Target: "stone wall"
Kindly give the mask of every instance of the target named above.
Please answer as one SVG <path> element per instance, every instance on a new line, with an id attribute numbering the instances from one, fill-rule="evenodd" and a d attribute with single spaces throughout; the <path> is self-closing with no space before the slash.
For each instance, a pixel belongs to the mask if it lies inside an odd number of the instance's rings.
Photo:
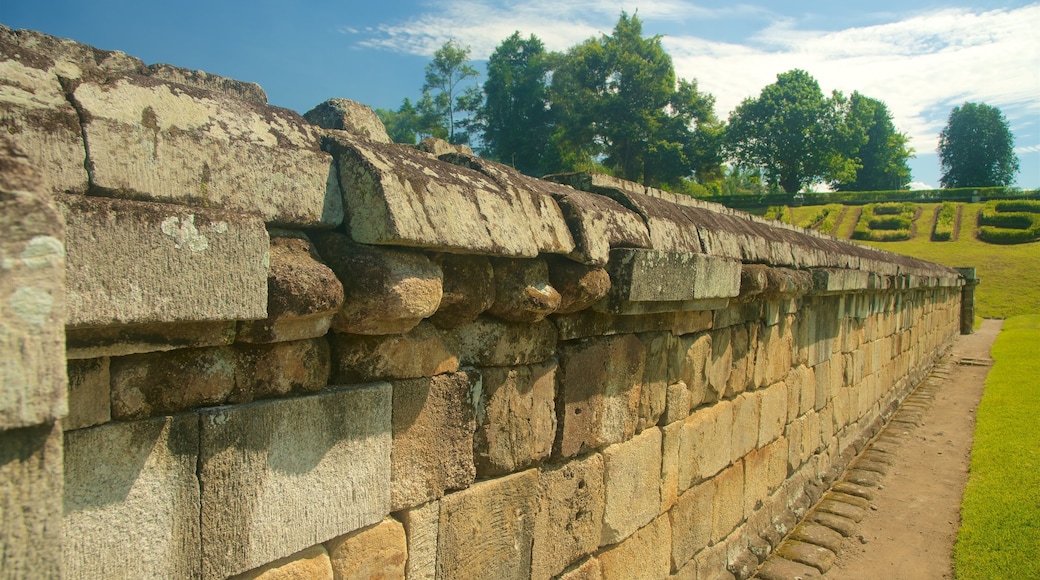
<path id="1" fill-rule="evenodd" d="M 303 116 L 268 105 L 260 87 L 24 31 L 0 28 L 0 115 L 7 129 L 2 148 L 0 271 L 0 475 L 4 576 L 224 578 L 746 578 L 948 346 L 958 330 L 963 280 L 958 272 L 604 176 L 579 173 L 534 179 L 440 142 L 411 147 L 391 144 L 371 109 L 334 99 Z"/>

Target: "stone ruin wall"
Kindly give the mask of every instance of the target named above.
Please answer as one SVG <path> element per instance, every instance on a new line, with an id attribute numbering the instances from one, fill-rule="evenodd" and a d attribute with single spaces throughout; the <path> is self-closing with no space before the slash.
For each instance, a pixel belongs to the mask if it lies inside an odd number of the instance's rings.
<path id="1" fill-rule="evenodd" d="M 391 144 L 371 111 L 346 101 L 329 101 L 305 116 L 268 105 L 259 86 L 136 59 L 36 33 L 0 28 L 0 117 L 5 128 L 0 164 L 0 502 L 3 577 L 132 578 L 312 577 L 317 578 L 746 578 L 948 347 L 958 330 L 962 280 L 955 271 L 604 176 L 577 174 L 537 180 L 438 142 L 415 148 Z"/>

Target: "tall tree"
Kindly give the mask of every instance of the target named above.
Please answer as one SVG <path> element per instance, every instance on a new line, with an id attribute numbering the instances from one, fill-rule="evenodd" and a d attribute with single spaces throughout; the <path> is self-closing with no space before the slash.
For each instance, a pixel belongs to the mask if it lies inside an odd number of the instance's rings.
<path id="1" fill-rule="evenodd" d="M 413 104 L 410 99 L 405 98 L 398 110 L 377 109 L 375 111 L 386 128 L 389 136 L 394 142 L 412 144 L 426 137 L 448 138 L 447 130 L 443 125 L 443 115 L 433 107 L 432 98 L 426 93 L 417 104 Z"/>
<path id="2" fill-rule="evenodd" d="M 946 126 L 940 135 L 938 150 L 942 169 L 941 184 L 944 188 L 1002 186 L 1011 185 L 1019 169 L 1019 161 L 1014 152 L 1014 139 L 1007 120 L 999 109 L 980 103 L 968 102 L 952 109 Z"/>
<path id="3" fill-rule="evenodd" d="M 559 55 L 546 52 L 543 42 L 533 35 L 524 40 L 517 31 L 498 46 L 488 60 L 486 80 L 484 84 L 484 103 L 479 109 L 477 117 L 483 136 L 483 153 L 492 159 L 511 165 L 521 172 L 531 175 L 542 175 L 548 171 L 546 156 L 554 128 L 551 115 L 548 85 L 548 78 Z"/>
<path id="4" fill-rule="evenodd" d="M 727 134 L 727 149 L 737 163 L 746 167 L 762 167 L 769 183 L 780 186 L 787 193 L 794 193 L 813 183 L 848 169 L 847 159 L 835 154 L 839 116 L 835 107 L 843 102 L 837 93 L 831 100 L 825 97 L 816 80 L 805 71 L 795 69 L 777 75 L 777 82 L 763 88 L 759 97 L 746 99 L 731 113 Z"/>
<path id="5" fill-rule="evenodd" d="M 890 113 L 884 102 L 854 92 L 849 100 L 848 107 L 845 112 L 844 133 L 847 137 L 840 143 L 842 154 L 853 162 L 852 171 L 844 176 L 838 174 L 831 184 L 836 190 L 853 191 L 895 190 L 906 188 L 912 177 L 907 161 L 913 157 L 913 150 L 907 147 L 908 137 L 896 130 Z"/>
<path id="6" fill-rule="evenodd" d="M 574 167 L 600 163 L 620 177 L 650 185 L 670 185 L 690 176 L 700 159 L 690 159 L 699 152 L 693 138 L 699 124 L 706 125 L 700 147 L 711 146 L 710 133 L 717 130 L 712 97 L 697 91 L 695 83 L 682 83 L 678 88 L 671 58 L 662 48 L 660 35 L 644 39 L 640 20 L 623 12 L 611 35 L 590 39 L 570 50 L 552 77 L 551 93 L 557 128 L 554 138 L 563 165 Z M 710 151 L 700 151 L 708 159 L 718 155 Z"/>
<path id="7" fill-rule="evenodd" d="M 478 71 L 468 64 L 470 47 L 464 47 L 457 41 L 452 39 L 445 42 L 434 54 L 433 60 L 425 67 L 425 82 L 422 88 L 423 94 L 430 97 L 430 110 L 440 113 L 444 118 L 449 142 L 466 142 L 466 131 L 456 131 L 460 126 L 460 113 L 466 111 L 474 111 L 479 104 L 479 89 L 475 86 L 463 87 L 462 83 L 468 79 L 479 76 Z"/>

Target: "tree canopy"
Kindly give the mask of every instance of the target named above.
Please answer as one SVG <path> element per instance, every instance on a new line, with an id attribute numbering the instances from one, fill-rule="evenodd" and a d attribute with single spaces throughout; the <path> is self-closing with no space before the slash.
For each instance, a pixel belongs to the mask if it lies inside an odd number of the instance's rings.
<path id="1" fill-rule="evenodd" d="M 731 114 L 727 131 L 727 149 L 737 163 L 747 167 L 762 167 L 769 182 L 792 194 L 809 185 L 832 175 L 839 160 L 834 158 L 837 120 L 835 101 L 825 97 L 816 80 L 803 70 L 796 69 L 778 75 L 776 82 L 765 87 L 758 98 L 746 98 Z"/>
<path id="2" fill-rule="evenodd" d="M 836 190 L 849 191 L 899 190 L 908 186 L 911 173 L 907 162 L 913 155 L 913 150 L 907 147 L 908 137 L 896 130 L 890 113 L 884 102 L 853 92 L 845 109 L 843 128 L 840 133 L 846 136 L 841 141 L 841 155 L 852 162 L 849 173 L 834 176 L 832 185 Z"/>
<path id="3" fill-rule="evenodd" d="M 660 36 L 643 38 L 641 20 L 623 12 L 611 35 L 590 39 L 570 49 L 552 76 L 551 95 L 557 125 L 553 140 L 561 154 L 560 165 L 569 168 L 585 168 L 597 162 L 620 177 L 650 185 L 676 184 L 693 173 L 696 167 L 720 166 L 721 156 L 697 148 L 708 146 L 718 129 L 713 97 L 698 91 L 695 82 L 681 81 L 677 84 L 671 57 L 662 49 Z M 698 128 L 703 125 L 700 141 L 696 139 Z"/>
<path id="4" fill-rule="evenodd" d="M 938 151 L 942 170 L 941 183 L 944 188 L 1004 186 L 1012 185 L 1019 168 L 1019 161 L 1014 152 L 1014 139 L 1006 119 L 1000 110 L 985 104 L 968 102 L 952 109 L 946 126 L 940 135 Z"/>
<path id="5" fill-rule="evenodd" d="M 543 42 L 533 35 L 524 40 L 517 31 L 498 46 L 488 60 L 487 79 L 483 85 L 484 101 L 477 114 L 478 124 L 483 136 L 482 153 L 491 159 L 511 165 L 521 172 L 532 175 L 541 175 L 551 170 L 547 160 L 553 129 L 552 113 L 550 107 L 548 78 L 559 55 L 546 52 Z"/>

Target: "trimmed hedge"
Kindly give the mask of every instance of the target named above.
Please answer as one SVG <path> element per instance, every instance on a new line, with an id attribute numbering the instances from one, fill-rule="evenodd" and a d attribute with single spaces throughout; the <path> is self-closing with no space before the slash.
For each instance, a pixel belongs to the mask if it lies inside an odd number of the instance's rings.
<path id="1" fill-rule="evenodd" d="M 844 208 L 842 204 L 828 204 L 821 207 L 817 213 L 813 215 L 805 227 L 824 233 L 830 234 L 834 228 L 839 217 Z"/>
<path id="2" fill-rule="evenodd" d="M 953 232 L 955 224 L 958 205 L 952 202 L 944 201 L 938 210 L 933 230 L 931 237 L 932 241 L 948 241 L 952 239 Z"/>
<path id="3" fill-rule="evenodd" d="M 877 241 L 892 241 L 907 240 L 911 238 L 912 234 L 913 221 L 916 217 L 919 207 L 915 204 L 907 202 L 903 203 L 867 204 L 863 208 L 852 235 L 853 239 Z"/>
<path id="4" fill-rule="evenodd" d="M 769 206 L 763 216 L 763 218 L 777 220 L 787 224 L 792 224 L 793 220 L 793 215 L 790 207 L 786 206 Z"/>
<path id="5" fill-rule="evenodd" d="M 1027 200 L 1016 200 L 1012 202 L 1004 201 L 989 201 L 978 215 L 979 232 L 977 237 L 982 241 L 998 244 L 1011 244 L 1026 243 L 1040 240 L 1040 202 L 1031 202 Z"/>
<path id="6" fill-rule="evenodd" d="M 1027 199 L 1040 200 L 1040 190 L 1024 191 L 1015 188 L 997 187 L 989 188 L 968 188 L 921 190 L 900 190 L 857 192 L 835 192 L 790 194 L 780 193 L 760 195 L 736 195 L 703 197 L 703 199 L 736 208 L 779 206 L 823 205 L 833 203 L 853 205 L 882 202 L 904 202 L 971 201 L 973 195 L 977 193 L 981 200 L 1002 199 L 1010 199 L 1023 200 Z"/>

